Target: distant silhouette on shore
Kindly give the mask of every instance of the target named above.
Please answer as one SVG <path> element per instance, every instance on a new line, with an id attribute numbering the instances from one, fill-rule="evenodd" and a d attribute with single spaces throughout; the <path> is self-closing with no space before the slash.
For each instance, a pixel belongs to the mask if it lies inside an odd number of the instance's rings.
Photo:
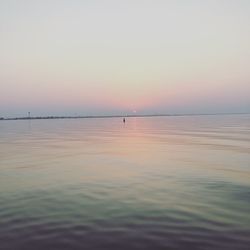
<path id="1" fill-rule="evenodd" d="M 127 122 L 126 121 L 124 117 L 123 119 L 123 123 Z"/>

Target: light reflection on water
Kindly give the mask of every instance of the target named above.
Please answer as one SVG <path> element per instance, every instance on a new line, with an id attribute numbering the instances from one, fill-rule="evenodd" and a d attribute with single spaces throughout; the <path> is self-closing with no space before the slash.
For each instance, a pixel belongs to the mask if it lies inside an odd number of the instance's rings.
<path id="1" fill-rule="evenodd" d="M 250 242 L 250 115 L 236 115 L 234 116 L 206 116 L 127 118 L 125 125 L 120 118 L 60 120 L 0 121 L 0 249 L 9 249 L 164 249 L 248 249 Z"/>

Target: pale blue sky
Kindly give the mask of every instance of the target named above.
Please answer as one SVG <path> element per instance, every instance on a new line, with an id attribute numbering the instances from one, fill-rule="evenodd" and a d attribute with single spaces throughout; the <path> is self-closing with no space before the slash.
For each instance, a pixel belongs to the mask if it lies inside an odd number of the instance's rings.
<path id="1" fill-rule="evenodd" d="M 56 115 L 129 113 L 133 111 L 148 113 L 198 113 L 229 112 L 250 112 L 250 1 L 236 0 L 197 1 L 191 0 L 162 1 L 158 0 L 108 1 L 44 0 L 0 0 L 0 116 L 14 116 L 25 115 L 29 110 L 35 115 Z"/>

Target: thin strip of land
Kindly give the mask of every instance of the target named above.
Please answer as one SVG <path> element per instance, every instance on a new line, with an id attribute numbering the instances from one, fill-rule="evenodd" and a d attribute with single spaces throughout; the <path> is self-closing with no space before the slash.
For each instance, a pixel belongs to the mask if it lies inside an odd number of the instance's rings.
<path id="1" fill-rule="evenodd" d="M 243 115 L 250 114 L 250 113 L 244 112 L 246 113 L 209 113 L 183 114 L 141 114 L 121 115 L 97 115 L 77 116 L 35 116 L 15 117 L 10 117 L 6 118 L 4 117 L 0 117 L 0 120 L 4 121 L 5 120 L 30 120 L 49 119 L 77 119 L 96 118 L 109 118 L 134 117 L 156 117 L 175 116 L 200 116 L 219 115 Z"/>

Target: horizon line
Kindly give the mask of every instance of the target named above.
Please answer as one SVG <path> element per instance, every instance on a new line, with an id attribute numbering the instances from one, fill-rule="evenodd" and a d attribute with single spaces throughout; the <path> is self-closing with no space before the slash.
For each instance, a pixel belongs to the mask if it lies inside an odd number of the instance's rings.
<path id="1" fill-rule="evenodd" d="M 113 115 L 84 115 L 66 116 L 68 115 L 60 116 L 53 115 L 47 116 L 34 116 L 14 117 L 0 117 L 0 120 L 4 121 L 5 120 L 30 120 L 49 119 L 77 119 L 96 118 L 112 118 L 131 117 L 155 117 L 174 116 L 195 116 L 224 115 L 239 115 L 250 114 L 250 112 L 223 112 L 221 113 L 183 113 L 163 114 L 141 114 L 121 115 L 117 115 L 119 114 Z"/>

